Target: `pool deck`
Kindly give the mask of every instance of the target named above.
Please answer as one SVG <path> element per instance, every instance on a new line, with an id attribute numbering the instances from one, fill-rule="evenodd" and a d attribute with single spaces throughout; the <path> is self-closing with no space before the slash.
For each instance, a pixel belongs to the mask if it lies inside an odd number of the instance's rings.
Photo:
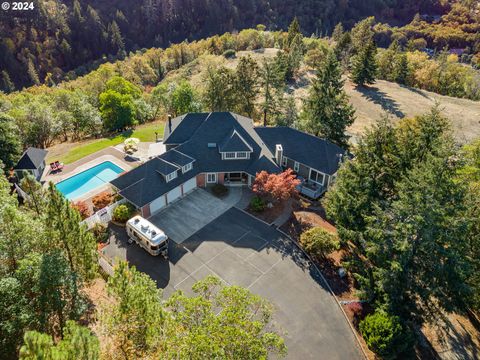
<path id="1" fill-rule="evenodd" d="M 68 178 L 84 171 L 106 161 L 110 161 L 124 170 L 128 171 L 142 163 L 131 159 L 124 154 L 123 151 L 119 150 L 114 147 L 109 147 L 85 157 L 73 163 L 64 166 L 63 170 L 59 172 L 51 173 L 49 163 L 42 177 L 41 182 L 45 184 L 52 182 L 55 184 Z M 75 198 L 74 201 L 85 200 L 96 194 L 109 189 L 110 187 L 107 183 L 89 192 L 78 198 Z"/>

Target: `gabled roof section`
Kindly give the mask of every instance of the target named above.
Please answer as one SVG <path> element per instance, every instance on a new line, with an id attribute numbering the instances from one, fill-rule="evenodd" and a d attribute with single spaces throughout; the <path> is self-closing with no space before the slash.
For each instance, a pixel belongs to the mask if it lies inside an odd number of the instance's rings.
<path id="1" fill-rule="evenodd" d="M 345 150 L 338 146 L 324 139 L 287 127 L 258 127 L 254 129 L 273 153 L 277 144 L 281 144 L 283 148 L 283 155 L 291 159 L 329 175 L 333 175 L 338 170 L 339 166 L 340 155 L 345 154 Z"/>
<path id="2" fill-rule="evenodd" d="M 47 155 L 48 151 L 42 149 L 30 147 L 25 151 L 15 167 L 13 168 L 16 170 L 32 170 L 37 169 L 41 166 Z"/>
<path id="3" fill-rule="evenodd" d="M 159 173 L 164 176 L 166 176 L 170 174 L 179 169 L 179 166 L 178 166 L 160 158 L 156 158 L 156 168 L 155 170 Z"/>
<path id="4" fill-rule="evenodd" d="M 171 120 L 171 128 L 167 120 L 164 131 L 164 136 L 163 143 L 165 144 L 176 145 L 181 144 L 190 139 L 190 138 L 204 121 L 207 119 L 210 114 L 208 113 L 188 113 L 188 114 L 175 118 Z"/>
<path id="5" fill-rule="evenodd" d="M 253 150 L 252 148 L 245 140 L 234 128 L 230 135 L 225 138 L 223 142 L 219 146 L 219 152 L 252 152 Z"/>
<path id="6" fill-rule="evenodd" d="M 169 151 L 167 151 L 158 157 L 170 163 L 178 166 L 181 167 L 193 162 L 195 159 L 180 152 L 174 149 Z"/>

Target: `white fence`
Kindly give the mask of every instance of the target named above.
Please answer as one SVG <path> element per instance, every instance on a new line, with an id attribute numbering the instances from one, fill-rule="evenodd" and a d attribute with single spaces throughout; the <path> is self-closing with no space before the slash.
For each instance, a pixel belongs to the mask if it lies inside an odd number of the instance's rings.
<path id="1" fill-rule="evenodd" d="M 121 199 L 115 203 L 108 206 L 102 209 L 101 209 L 88 218 L 82 221 L 82 223 L 86 224 L 88 228 L 89 229 L 90 229 L 97 223 L 107 223 L 112 220 L 113 212 L 116 207 L 126 202 L 126 199 Z"/>

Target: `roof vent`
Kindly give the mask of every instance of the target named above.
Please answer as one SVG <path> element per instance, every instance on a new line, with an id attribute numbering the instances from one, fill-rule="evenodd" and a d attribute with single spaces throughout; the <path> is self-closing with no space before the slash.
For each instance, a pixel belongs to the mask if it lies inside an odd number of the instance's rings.
<path id="1" fill-rule="evenodd" d="M 208 143 L 207 146 L 209 148 L 216 148 L 217 144 L 215 143 Z"/>

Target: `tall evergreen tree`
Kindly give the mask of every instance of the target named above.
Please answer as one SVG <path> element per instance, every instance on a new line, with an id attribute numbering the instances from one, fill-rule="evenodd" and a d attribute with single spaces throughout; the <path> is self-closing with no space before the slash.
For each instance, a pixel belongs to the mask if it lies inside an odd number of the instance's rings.
<path id="1" fill-rule="evenodd" d="M 299 22 L 296 16 L 294 18 L 288 28 L 288 33 L 286 43 L 287 46 L 284 48 L 289 49 L 290 49 L 294 39 L 298 36 L 302 37 L 302 35 Z"/>
<path id="2" fill-rule="evenodd" d="M 0 113 L 0 159 L 1 163 L 5 166 L 5 170 L 10 170 L 16 163 L 19 159 L 21 154 L 21 143 L 19 137 L 19 129 L 15 123 L 15 119 L 5 114 Z"/>
<path id="3" fill-rule="evenodd" d="M 1 85 L 0 89 L 5 91 L 7 93 L 13 92 L 15 90 L 15 86 L 13 82 L 10 77 L 9 73 L 5 70 L 2 70 L 0 75 L 1 81 Z"/>
<path id="4" fill-rule="evenodd" d="M 373 41 L 371 41 L 365 45 L 365 46 L 352 60 L 351 78 L 354 83 L 359 86 L 363 86 L 366 84 L 373 84 L 375 81 L 377 69 L 376 60 L 376 54 L 377 50 L 376 46 Z"/>
<path id="5" fill-rule="evenodd" d="M 261 106 L 263 114 L 263 120 L 264 126 L 268 126 L 268 117 L 275 114 L 278 111 L 279 105 L 283 96 L 284 86 L 282 75 L 274 62 L 265 60 L 262 65 L 259 71 L 260 77 L 260 91 L 262 99 Z"/>
<path id="6" fill-rule="evenodd" d="M 235 103 L 234 74 L 232 70 L 222 66 L 222 67 L 215 69 L 209 68 L 205 77 L 206 87 L 204 97 L 205 106 L 211 111 L 230 111 L 234 109 Z"/>
<path id="7" fill-rule="evenodd" d="M 258 93 L 258 66 L 255 60 L 250 56 L 240 58 L 235 74 L 235 81 L 236 111 L 241 114 L 252 117 L 255 109 L 255 103 Z"/>
<path id="8" fill-rule="evenodd" d="M 81 222 L 81 217 L 77 210 L 73 209 L 70 204 L 56 188 L 54 184 L 50 183 L 48 190 L 48 202 L 45 221 L 50 236 L 52 248 L 61 248 L 64 252 L 68 260 L 69 265 L 72 272 L 77 274 L 84 280 L 90 280 L 95 276 L 97 265 L 97 250 L 96 242 L 93 236 Z"/>
<path id="9" fill-rule="evenodd" d="M 304 122 L 305 129 L 315 135 L 324 137 L 342 147 L 348 147 L 348 137 L 345 133 L 346 128 L 354 123 L 354 108 L 349 104 L 348 97 L 343 89 L 344 82 L 341 78 L 341 70 L 334 53 L 330 53 L 326 61 L 317 68 L 317 74 L 309 91 L 309 95 L 305 103 Z"/>
<path id="10" fill-rule="evenodd" d="M 344 30 L 343 25 L 340 21 L 335 27 L 332 33 L 332 38 L 334 41 L 338 43 L 342 37 L 344 33 Z"/>

